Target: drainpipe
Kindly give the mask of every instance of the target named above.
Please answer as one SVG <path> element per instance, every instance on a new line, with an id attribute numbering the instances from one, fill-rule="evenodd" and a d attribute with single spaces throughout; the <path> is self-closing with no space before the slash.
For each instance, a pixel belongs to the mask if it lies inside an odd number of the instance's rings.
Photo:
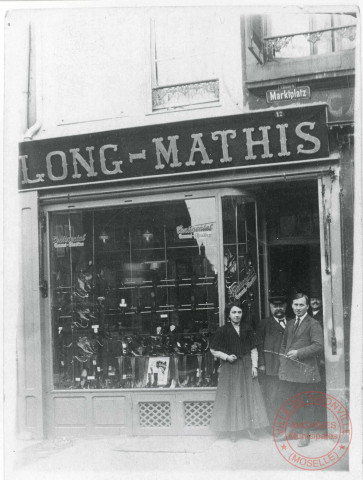
<path id="1" fill-rule="evenodd" d="M 246 85 L 247 81 L 247 69 L 246 50 L 247 46 L 246 35 L 246 25 L 247 17 L 245 14 L 240 16 L 240 25 L 241 45 L 242 67 L 242 78 L 243 110 L 250 110 L 249 103 L 249 92 Z"/>
<path id="2" fill-rule="evenodd" d="M 39 27 L 38 28 L 35 35 L 32 31 L 31 24 L 29 25 L 29 52 L 28 75 L 28 93 L 27 104 L 28 120 L 29 118 L 29 97 L 31 93 L 30 90 L 31 62 L 33 57 L 35 61 L 35 67 L 34 71 L 35 77 L 35 105 L 36 110 L 35 123 L 27 129 L 24 135 L 24 141 L 30 141 L 39 130 L 42 124 L 42 82 L 41 61 L 42 57 L 41 53 L 41 41 Z"/>

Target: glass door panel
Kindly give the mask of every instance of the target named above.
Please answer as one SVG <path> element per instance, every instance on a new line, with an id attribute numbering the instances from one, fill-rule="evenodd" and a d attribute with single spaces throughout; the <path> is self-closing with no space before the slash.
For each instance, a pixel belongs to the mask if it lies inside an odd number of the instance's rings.
<path id="1" fill-rule="evenodd" d="M 256 327 L 259 316 L 259 307 L 260 303 L 258 283 L 259 261 L 257 254 L 258 242 L 258 234 L 256 226 L 256 206 L 254 201 L 242 196 L 235 195 L 222 197 L 223 238 L 224 260 L 225 294 L 225 300 L 226 304 L 233 302 L 239 302 L 248 318 L 251 323 Z"/>

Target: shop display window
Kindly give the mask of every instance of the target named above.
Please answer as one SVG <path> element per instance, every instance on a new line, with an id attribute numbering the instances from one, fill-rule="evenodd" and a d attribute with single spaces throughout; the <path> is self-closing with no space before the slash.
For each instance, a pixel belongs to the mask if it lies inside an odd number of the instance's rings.
<path id="1" fill-rule="evenodd" d="M 214 360 L 209 351 L 210 336 L 219 325 L 217 236 L 215 198 L 204 198 L 158 204 L 146 204 L 107 209 L 52 213 L 51 218 L 51 275 L 54 353 L 54 388 L 123 388 L 208 386 L 214 383 Z"/>
<path id="2" fill-rule="evenodd" d="M 251 237 L 246 217 L 246 205 L 239 196 L 222 198 L 224 250 L 224 274 L 219 276 L 219 265 L 223 262 L 218 246 L 217 198 L 210 197 L 116 207 L 104 209 L 91 209 L 54 212 L 50 214 L 50 248 L 51 298 L 53 337 L 53 384 L 56 389 L 79 388 L 168 388 L 217 386 L 218 364 L 209 351 L 210 339 L 224 318 L 220 311 L 219 295 L 225 293 L 225 302 L 252 297 L 257 275 L 251 247 Z M 224 276 L 224 292 L 219 283 Z"/>

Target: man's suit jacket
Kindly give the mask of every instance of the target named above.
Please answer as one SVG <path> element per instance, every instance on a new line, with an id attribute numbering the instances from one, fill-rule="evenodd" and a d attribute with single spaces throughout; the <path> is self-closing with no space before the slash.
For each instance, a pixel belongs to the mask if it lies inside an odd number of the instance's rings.
<path id="1" fill-rule="evenodd" d="M 325 375 L 325 360 L 324 349 L 318 356 L 318 360 L 320 375 L 324 377 Z M 312 315 L 312 311 L 310 309 L 309 314 L 313 319 L 314 319 L 318 321 L 320 325 L 323 330 L 323 336 L 324 334 L 324 328 L 323 317 L 324 319 L 323 309 L 320 309 L 316 315 Z"/>
<path id="2" fill-rule="evenodd" d="M 259 339 L 259 366 L 265 366 L 265 371 L 266 375 L 271 375 L 278 376 L 279 373 L 280 359 L 279 355 L 282 341 L 285 330 L 274 318 L 275 317 L 271 316 L 262 320 L 258 329 Z M 267 350 L 274 353 L 265 352 Z M 287 323 L 289 320 L 287 317 Z"/>
<path id="3" fill-rule="evenodd" d="M 318 321 L 321 327 L 323 328 L 323 309 L 319 310 L 317 314 L 314 317 L 311 310 L 308 313 L 311 317 L 312 318 Z"/>
<path id="4" fill-rule="evenodd" d="M 297 362 L 282 356 L 280 358 L 279 378 L 286 381 L 304 383 L 316 383 L 320 382 L 320 378 L 317 357 L 323 350 L 323 332 L 319 322 L 315 320 L 308 315 L 304 319 L 300 324 L 296 332 L 294 334 L 295 319 L 289 322 L 285 330 L 281 346 L 280 354 L 286 355 L 291 350 L 297 350 Z"/>

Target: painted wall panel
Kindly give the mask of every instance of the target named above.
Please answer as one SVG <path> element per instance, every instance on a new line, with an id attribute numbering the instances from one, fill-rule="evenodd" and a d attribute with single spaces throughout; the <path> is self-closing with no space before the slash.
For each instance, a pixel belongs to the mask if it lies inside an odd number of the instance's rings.
<path id="1" fill-rule="evenodd" d="M 96 397 L 92 399 L 92 407 L 93 423 L 96 425 L 125 425 L 125 418 L 126 398 L 124 397 L 119 398 L 105 397 Z"/>
<path id="2" fill-rule="evenodd" d="M 87 419 L 86 404 L 86 400 L 84 397 L 66 398 L 57 397 L 53 399 L 54 403 L 54 419 L 55 425 L 82 425 L 86 424 Z"/>
<path id="3" fill-rule="evenodd" d="M 26 340 L 24 351 L 25 381 L 26 388 L 35 388 L 35 356 L 37 339 L 35 334 L 33 302 L 31 301 L 33 288 L 32 282 L 33 268 L 33 258 L 31 254 L 31 249 L 32 231 L 33 227 L 32 222 L 32 212 L 31 208 L 24 208 L 22 211 L 22 237 L 23 281 L 23 292 L 25 303 L 23 311 L 23 319 L 24 337 Z"/>
<path id="4" fill-rule="evenodd" d="M 20 214 L 19 214 L 21 238 L 21 248 L 20 252 L 21 258 L 21 285 L 20 290 L 22 295 L 21 312 L 17 332 L 18 384 L 18 429 L 20 433 L 31 432 L 34 438 L 41 438 L 43 434 L 43 405 L 41 347 L 40 298 L 39 291 L 39 260 L 38 237 L 38 197 L 34 191 L 21 196 Z"/>
<path id="5" fill-rule="evenodd" d="M 38 411 L 37 410 L 37 401 L 36 397 L 32 396 L 28 396 L 27 398 L 26 396 L 26 424 L 28 428 L 35 428 L 37 424 Z"/>

